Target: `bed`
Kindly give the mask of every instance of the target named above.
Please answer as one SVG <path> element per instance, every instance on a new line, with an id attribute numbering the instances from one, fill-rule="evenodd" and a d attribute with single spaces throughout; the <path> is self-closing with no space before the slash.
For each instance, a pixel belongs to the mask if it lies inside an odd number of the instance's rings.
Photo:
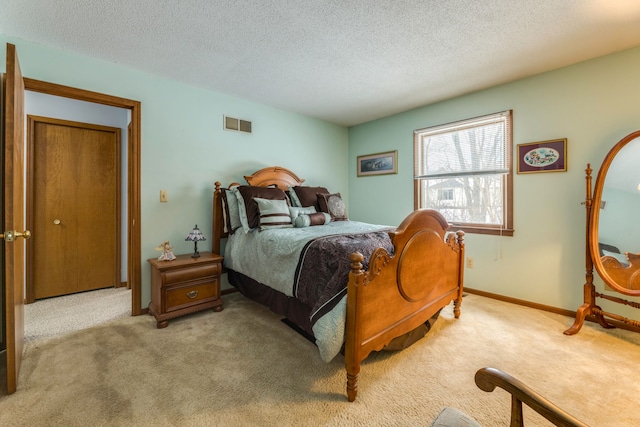
<path id="1" fill-rule="evenodd" d="M 286 168 L 274 166 L 265 168 L 245 177 L 246 184 L 233 183 L 225 187 L 216 181 L 213 199 L 213 252 L 221 253 L 224 238 L 225 269 L 230 284 L 246 296 L 265 305 L 316 341 L 322 360 L 330 361 L 340 353 L 344 355 L 347 374 L 347 396 L 349 401 L 356 400 L 361 362 L 372 352 L 412 339 L 444 307 L 453 302 L 454 317 L 459 318 L 463 289 L 464 232 L 450 232 L 448 223 L 437 211 L 417 210 L 408 215 L 398 227 L 362 223 L 349 219 L 339 193 L 330 193 L 326 188 L 303 186 L 304 180 Z"/>

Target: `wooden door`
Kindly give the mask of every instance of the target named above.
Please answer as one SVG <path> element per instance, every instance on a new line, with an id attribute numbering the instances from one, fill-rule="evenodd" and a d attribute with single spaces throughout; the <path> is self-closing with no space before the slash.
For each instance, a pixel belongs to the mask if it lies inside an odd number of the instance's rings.
<path id="1" fill-rule="evenodd" d="M 33 116 L 28 116 L 28 141 L 32 167 L 30 189 L 33 196 L 33 231 L 39 238 L 33 240 L 32 276 L 27 286 L 29 296 L 38 299 L 115 286 L 120 284 L 120 140 L 121 129 L 97 125 Z"/>
<path id="2" fill-rule="evenodd" d="M 3 206 L 0 207 L 4 217 L 3 223 L 4 231 L 2 277 L 4 284 L 6 359 L 6 385 L 8 394 L 13 394 L 16 390 L 23 349 L 24 327 L 24 264 L 25 240 L 19 237 L 12 241 L 7 235 L 9 230 L 24 230 L 24 148 L 24 83 L 15 46 L 7 43 L 6 56 L 6 75 L 3 82 L 4 90 L 4 110 L 2 119 L 4 123 L 4 146 L 0 151 L 4 156 L 2 163 L 4 170 L 2 174 L 4 194 L 2 198 Z"/>

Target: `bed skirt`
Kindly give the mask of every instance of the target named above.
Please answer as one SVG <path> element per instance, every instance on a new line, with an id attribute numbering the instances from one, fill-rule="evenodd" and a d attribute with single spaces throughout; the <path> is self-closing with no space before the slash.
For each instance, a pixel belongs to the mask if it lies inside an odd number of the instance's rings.
<path id="1" fill-rule="evenodd" d="M 227 268 L 228 281 L 233 286 L 241 293 L 248 298 L 257 302 L 267 307 L 277 314 L 285 317 L 313 337 L 312 326 L 310 320 L 311 308 L 298 300 L 262 284 L 240 273 Z"/>
<path id="2" fill-rule="evenodd" d="M 276 314 L 283 316 L 289 321 L 293 323 L 313 338 L 313 332 L 310 320 L 311 308 L 298 300 L 292 297 L 287 296 L 244 275 L 231 269 L 227 269 L 228 279 L 229 283 L 233 286 L 246 297 L 267 307 Z M 427 334 L 439 316 L 440 310 L 434 315 L 428 321 L 409 332 L 393 340 L 386 346 L 382 349 L 389 351 L 399 351 L 412 345 Z"/>

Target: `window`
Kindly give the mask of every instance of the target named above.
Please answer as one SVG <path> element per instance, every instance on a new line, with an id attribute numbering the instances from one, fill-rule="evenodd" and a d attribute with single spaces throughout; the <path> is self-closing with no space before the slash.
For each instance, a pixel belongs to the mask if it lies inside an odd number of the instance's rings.
<path id="1" fill-rule="evenodd" d="M 511 111 L 503 112 L 433 127 L 418 130 L 414 132 L 415 209 L 428 208 L 437 210 L 453 225 L 465 232 L 513 236 L 512 170 L 511 157 L 512 148 Z"/>

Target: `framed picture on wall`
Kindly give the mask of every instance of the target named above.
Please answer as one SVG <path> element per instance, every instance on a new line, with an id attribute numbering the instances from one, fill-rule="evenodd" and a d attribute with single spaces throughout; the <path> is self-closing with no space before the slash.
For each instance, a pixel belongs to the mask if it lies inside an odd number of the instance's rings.
<path id="1" fill-rule="evenodd" d="M 390 174 L 397 174 L 397 150 L 387 152 L 360 156 L 357 157 L 357 177 L 364 176 Z"/>
<path id="2" fill-rule="evenodd" d="M 518 165 L 518 173 L 555 172 L 562 172 L 567 170 L 567 138 L 565 138 L 517 145 Z"/>

